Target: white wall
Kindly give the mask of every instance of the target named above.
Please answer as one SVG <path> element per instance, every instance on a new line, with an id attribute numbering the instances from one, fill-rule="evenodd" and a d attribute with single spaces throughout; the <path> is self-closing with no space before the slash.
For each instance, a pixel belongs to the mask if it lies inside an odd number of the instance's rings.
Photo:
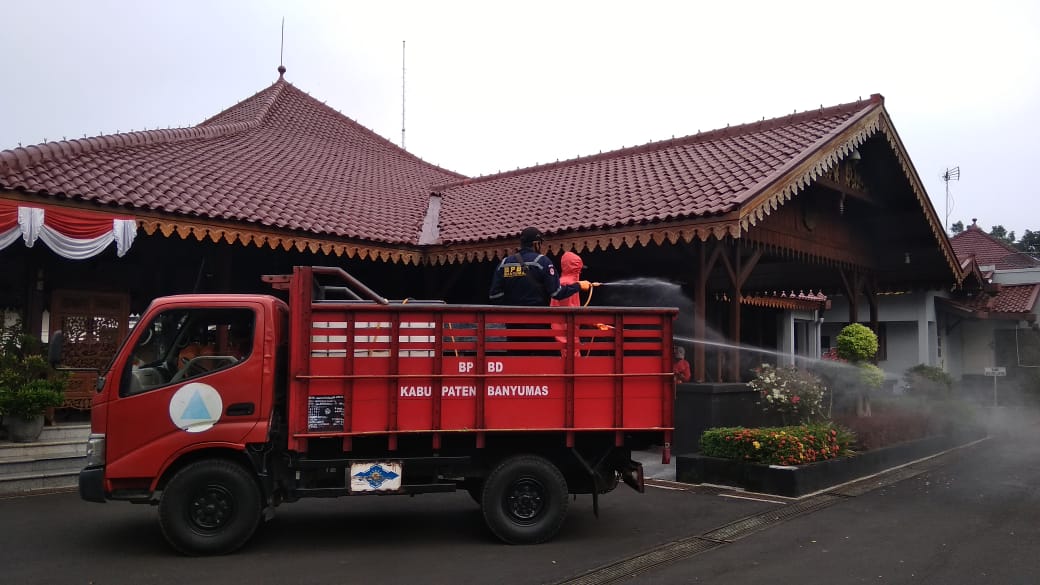
<path id="1" fill-rule="evenodd" d="M 993 367 L 994 352 L 993 345 L 994 337 L 993 332 L 994 326 L 992 321 L 982 320 L 965 320 L 959 325 L 963 347 L 963 352 L 960 375 L 982 375 L 985 367 Z"/>
<path id="2" fill-rule="evenodd" d="M 887 354 L 885 359 L 877 364 L 889 375 L 900 377 L 906 369 L 918 364 L 938 365 L 938 347 L 935 298 L 946 293 L 928 291 L 899 294 L 887 294 L 878 296 L 878 321 L 885 324 Z M 844 297 L 837 297 L 832 300 L 831 309 L 826 312 L 822 335 L 830 337 L 831 346 L 835 345 L 834 339 L 848 318 L 848 303 Z M 860 322 L 866 323 L 869 319 L 869 304 L 862 298 L 857 308 Z"/>
<path id="3" fill-rule="evenodd" d="M 1026 269 L 1002 270 L 993 274 L 993 282 L 1004 284 L 1030 284 L 1040 282 L 1040 269 L 1036 268 L 1028 268 Z"/>
<path id="4" fill-rule="evenodd" d="M 887 340 L 886 353 L 886 359 L 878 362 L 879 367 L 884 370 L 888 378 L 901 378 L 906 370 L 921 363 L 918 356 L 917 322 L 888 322 L 886 326 L 886 336 Z"/>

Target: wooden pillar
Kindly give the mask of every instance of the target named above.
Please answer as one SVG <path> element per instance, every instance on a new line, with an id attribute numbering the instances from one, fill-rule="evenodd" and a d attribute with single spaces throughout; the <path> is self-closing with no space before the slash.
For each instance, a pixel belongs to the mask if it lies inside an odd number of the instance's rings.
<path id="1" fill-rule="evenodd" d="M 707 314 L 706 310 L 708 270 L 706 244 L 705 242 L 697 242 L 697 272 L 695 276 L 694 297 L 693 333 L 695 341 L 699 341 L 693 345 L 693 381 L 703 384 L 706 380 L 706 347 L 704 343 L 698 343 L 705 339 Z"/>
<path id="2" fill-rule="evenodd" d="M 727 374 L 727 382 L 738 382 L 740 378 L 741 351 L 739 347 L 741 343 L 741 284 L 738 277 L 734 276 L 732 280 L 731 295 L 729 307 L 729 326 L 731 342 L 734 346 L 729 352 L 729 366 Z M 733 274 L 739 274 L 741 270 L 741 259 L 738 246 L 734 244 Z"/>
<path id="3" fill-rule="evenodd" d="M 44 290 L 46 274 L 45 274 L 40 250 L 36 248 L 28 248 L 26 252 L 25 305 L 23 319 L 23 324 L 27 333 L 37 339 L 41 338 L 44 304 Z M 38 244 L 43 247 L 42 243 Z"/>
<path id="4" fill-rule="evenodd" d="M 841 278 L 844 291 L 848 300 L 849 310 L 849 323 L 858 323 L 858 298 L 861 287 L 861 280 L 860 275 L 857 271 L 853 270 L 849 272 L 843 269 L 839 269 L 839 274 Z"/>
<path id="5" fill-rule="evenodd" d="M 741 252 L 741 247 L 735 239 L 730 239 L 725 253 L 721 257 L 731 282 L 732 297 L 730 303 L 730 340 L 736 347 L 731 350 L 728 368 L 727 381 L 736 382 L 740 380 L 740 354 L 741 302 L 743 285 L 763 255 L 762 249 L 755 250 L 749 257 L 745 263 Z M 733 256 L 731 261 L 729 255 Z"/>
<path id="6" fill-rule="evenodd" d="M 708 295 L 707 284 L 715 264 L 722 254 L 722 249 L 717 242 L 710 243 L 710 253 L 708 242 L 698 242 L 698 266 L 694 289 L 694 337 L 697 342 L 694 346 L 693 379 L 699 383 L 707 382 L 706 344 L 702 342 L 706 340 L 707 306 Z M 717 381 L 721 376 L 716 376 Z"/>
<path id="7" fill-rule="evenodd" d="M 870 329 L 876 334 L 880 334 L 878 309 L 877 288 L 876 283 L 869 280 L 866 289 L 866 296 L 869 308 Z"/>

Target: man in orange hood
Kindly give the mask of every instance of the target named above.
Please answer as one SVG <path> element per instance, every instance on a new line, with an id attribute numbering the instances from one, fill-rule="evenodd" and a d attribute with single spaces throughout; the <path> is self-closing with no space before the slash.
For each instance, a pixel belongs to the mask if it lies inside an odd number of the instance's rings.
<path id="1" fill-rule="evenodd" d="M 584 267 L 583 261 L 579 255 L 573 252 L 567 251 L 561 257 L 561 267 L 560 282 L 561 286 L 581 282 L 581 272 Z M 580 294 L 575 294 L 561 300 L 553 299 L 550 300 L 550 306 L 581 307 Z M 567 341 L 565 336 L 556 336 L 557 341 L 565 344 Z M 563 329 L 565 325 L 558 325 L 554 324 L 553 329 Z M 580 356 L 580 352 L 575 349 L 575 357 Z M 565 350 L 561 350 L 561 354 L 566 355 Z"/>
<path id="2" fill-rule="evenodd" d="M 579 255 L 573 252 L 567 251 L 561 256 L 561 267 L 560 284 L 563 286 L 581 282 L 581 272 L 584 267 L 583 261 Z M 580 295 L 576 294 L 559 300 L 553 297 L 550 301 L 550 306 L 580 306 Z"/>

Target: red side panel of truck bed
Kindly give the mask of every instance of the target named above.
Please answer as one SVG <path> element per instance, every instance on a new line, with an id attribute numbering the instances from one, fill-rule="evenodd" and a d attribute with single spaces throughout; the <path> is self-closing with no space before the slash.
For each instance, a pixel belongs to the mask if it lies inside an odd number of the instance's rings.
<path id="1" fill-rule="evenodd" d="M 623 308 L 539 308 L 445 305 L 436 303 L 380 304 L 369 301 L 311 301 L 310 286 L 294 286 L 312 278 L 305 267 L 296 271 L 291 294 L 291 343 L 289 403 L 290 447 L 299 449 L 306 438 L 376 434 L 533 430 L 618 430 L 671 429 L 674 386 L 671 363 L 673 309 Z"/>

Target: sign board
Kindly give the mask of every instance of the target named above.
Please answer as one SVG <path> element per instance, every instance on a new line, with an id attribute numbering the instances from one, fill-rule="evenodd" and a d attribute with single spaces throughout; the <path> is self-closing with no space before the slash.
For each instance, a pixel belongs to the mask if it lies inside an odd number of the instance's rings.
<path id="1" fill-rule="evenodd" d="M 997 377 L 1006 376 L 1006 367 L 985 367 L 984 370 L 984 375 Z"/>

